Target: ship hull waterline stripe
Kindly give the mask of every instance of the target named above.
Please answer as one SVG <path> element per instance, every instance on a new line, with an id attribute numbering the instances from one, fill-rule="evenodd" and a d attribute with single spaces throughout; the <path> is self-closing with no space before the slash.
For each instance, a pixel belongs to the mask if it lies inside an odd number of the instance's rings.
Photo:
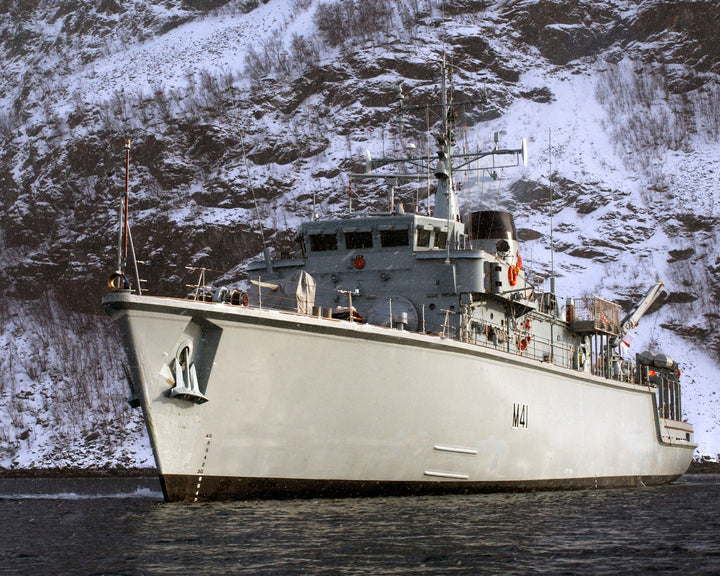
<path id="1" fill-rule="evenodd" d="M 679 474 L 655 476 L 631 476 L 554 479 L 519 481 L 383 481 L 327 480 L 214 476 L 203 476 L 200 483 L 197 475 L 160 475 L 165 500 L 183 502 L 229 500 L 310 498 L 325 498 L 429 495 L 545 491 L 576 489 L 632 487 L 662 485 L 677 479 Z"/>

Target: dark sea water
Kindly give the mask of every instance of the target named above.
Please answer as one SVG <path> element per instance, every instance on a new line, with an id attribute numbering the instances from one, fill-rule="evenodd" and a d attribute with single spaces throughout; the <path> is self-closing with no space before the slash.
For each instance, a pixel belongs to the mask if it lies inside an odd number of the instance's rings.
<path id="1" fill-rule="evenodd" d="M 0 575 L 120 574 L 128 575 L 291 574 L 565 574 L 570 575 L 675 574 L 687 576 L 720 574 L 720 475 L 687 475 L 669 486 L 652 488 L 459 496 L 176 504 L 163 504 L 156 479 L 0 479 Z"/>

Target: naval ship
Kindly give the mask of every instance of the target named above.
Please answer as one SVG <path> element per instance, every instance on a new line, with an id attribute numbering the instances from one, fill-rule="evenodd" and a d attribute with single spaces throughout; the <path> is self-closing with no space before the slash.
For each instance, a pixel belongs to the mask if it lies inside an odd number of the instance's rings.
<path id="1" fill-rule="evenodd" d="M 314 216 L 296 231 L 297 253 L 293 259 L 273 259 L 266 248 L 263 259 L 248 266 L 248 281 L 242 287 L 210 289 L 201 281 L 188 299 L 146 295 L 126 270 L 128 239 L 127 190 L 121 206 L 117 270 L 110 277 L 102 305 L 117 324 L 127 356 L 126 373 L 132 405 L 142 407 L 165 499 L 189 502 L 226 499 L 432 494 L 654 485 L 671 481 L 687 471 L 695 447 L 692 425 L 683 420 L 678 365 L 668 355 L 647 351 L 630 359 L 623 356 L 623 340 L 664 289 L 660 281 L 626 314 L 619 305 L 597 297 L 557 300 L 553 281 L 548 291 L 533 282 L 524 265 L 512 214 L 497 210 L 476 210 L 463 219 L 459 211 L 456 174 L 471 167 L 490 180 L 498 170 L 526 163 L 526 145 L 503 149 L 498 142 L 485 152 L 456 153 L 455 119 L 450 72 L 441 66 L 435 158 L 407 153 L 398 159 L 365 159 L 364 176 L 389 183 L 387 211 L 355 213 L 324 220 Z M 407 214 L 395 197 L 395 186 L 430 177 L 434 184 L 434 210 Z"/>

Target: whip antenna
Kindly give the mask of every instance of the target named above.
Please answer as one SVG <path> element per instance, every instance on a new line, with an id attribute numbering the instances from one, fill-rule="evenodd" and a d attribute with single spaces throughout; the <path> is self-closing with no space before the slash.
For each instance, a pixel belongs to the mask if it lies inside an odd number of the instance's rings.
<path id="1" fill-rule="evenodd" d="M 551 138 L 551 128 L 548 131 L 548 144 L 549 166 L 550 203 L 550 240 L 551 262 L 551 269 L 550 288 L 551 294 L 556 295 L 555 286 L 554 261 L 553 223 L 553 196 L 552 173 L 552 161 Z"/>

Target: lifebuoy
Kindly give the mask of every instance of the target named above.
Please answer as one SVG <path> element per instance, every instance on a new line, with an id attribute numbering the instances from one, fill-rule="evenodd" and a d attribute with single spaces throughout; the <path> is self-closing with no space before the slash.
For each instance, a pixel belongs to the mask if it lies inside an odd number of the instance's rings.
<path id="1" fill-rule="evenodd" d="M 522 351 L 526 350 L 531 340 L 531 339 L 530 335 L 519 340 L 517 344 L 518 349 Z"/>
<path id="2" fill-rule="evenodd" d="M 524 323 L 524 326 L 526 330 L 530 330 L 531 326 L 531 322 L 529 318 L 527 318 Z"/>
<path id="3" fill-rule="evenodd" d="M 515 286 L 517 282 L 519 270 L 518 270 L 517 266 L 510 266 L 508 270 L 508 276 L 509 282 L 511 286 Z"/>
<path id="4" fill-rule="evenodd" d="M 107 282 L 107 289 L 112 291 L 129 290 L 129 281 L 123 273 L 118 271 L 110 275 Z"/>
<path id="5" fill-rule="evenodd" d="M 354 263 L 354 267 L 359 270 L 363 269 L 365 265 L 365 261 L 362 255 L 357 255 L 355 258 Z"/>
<path id="6" fill-rule="evenodd" d="M 242 304 L 245 308 L 246 307 L 249 305 L 249 298 L 247 293 L 244 293 L 242 296 Z"/>

